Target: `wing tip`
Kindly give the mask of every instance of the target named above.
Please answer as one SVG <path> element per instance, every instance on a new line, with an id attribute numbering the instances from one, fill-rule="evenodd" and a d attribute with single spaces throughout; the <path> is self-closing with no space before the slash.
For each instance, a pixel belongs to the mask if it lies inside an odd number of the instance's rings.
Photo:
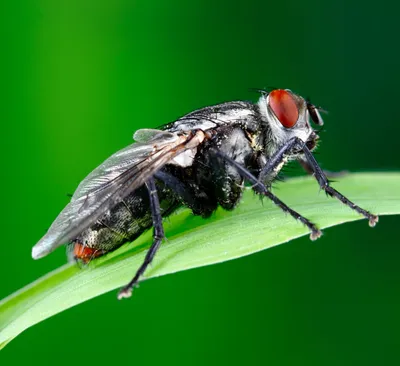
<path id="1" fill-rule="evenodd" d="M 38 259 L 42 258 L 50 253 L 60 245 L 56 245 L 56 238 L 55 236 L 46 234 L 32 249 L 32 250 L 31 254 L 33 259 Z"/>
<path id="2" fill-rule="evenodd" d="M 32 258 L 36 260 L 41 258 L 45 256 L 47 254 L 40 245 L 35 245 L 32 249 Z"/>

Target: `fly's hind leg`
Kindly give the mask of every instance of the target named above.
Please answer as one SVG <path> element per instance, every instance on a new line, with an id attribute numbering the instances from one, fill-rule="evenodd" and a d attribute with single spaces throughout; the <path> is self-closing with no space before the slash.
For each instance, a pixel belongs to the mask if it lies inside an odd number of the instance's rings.
<path id="1" fill-rule="evenodd" d="M 289 207 L 271 192 L 267 188 L 267 187 L 245 168 L 238 163 L 234 160 L 219 151 L 214 151 L 215 155 L 225 160 L 237 169 L 237 170 L 242 177 L 247 180 L 252 184 L 254 190 L 268 198 L 273 202 L 280 208 L 285 212 L 291 215 L 294 219 L 298 220 L 302 223 L 311 231 L 310 236 L 310 240 L 315 240 L 319 238 L 323 233 L 310 221 Z"/>
<path id="2" fill-rule="evenodd" d="M 149 194 L 153 225 L 154 230 L 153 235 L 153 242 L 145 257 L 144 261 L 140 267 L 131 281 L 124 287 L 120 291 L 118 295 L 118 299 L 127 298 L 131 296 L 133 288 L 138 282 L 150 263 L 151 263 L 165 236 L 163 227 L 162 220 L 160 205 L 154 178 L 150 178 L 146 183 L 146 186 Z"/>

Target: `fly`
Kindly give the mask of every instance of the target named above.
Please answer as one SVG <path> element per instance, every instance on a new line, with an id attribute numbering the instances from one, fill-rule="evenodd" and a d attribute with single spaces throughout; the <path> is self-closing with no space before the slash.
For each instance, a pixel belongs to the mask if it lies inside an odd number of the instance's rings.
<path id="1" fill-rule="evenodd" d="M 220 206 L 227 210 L 233 210 L 241 199 L 245 182 L 250 183 L 255 192 L 269 199 L 283 211 L 309 228 L 311 241 L 323 235 L 316 225 L 289 207 L 271 192 L 271 184 L 287 161 L 296 160 L 315 177 L 321 189 L 369 220 L 371 228 L 378 222 L 378 217 L 358 206 L 333 188 L 312 154 L 318 143 L 318 135 L 309 122 L 322 126 L 323 122 L 318 108 L 300 96 L 287 89 L 276 89 L 268 92 L 263 90 L 257 103 L 241 101 L 229 102 L 196 110 L 157 130 L 147 129 L 138 130 L 134 135 L 136 142 L 113 155 L 91 173 L 82 181 L 73 195 L 70 202 L 58 216 L 44 237 L 32 248 L 33 259 L 41 258 L 67 242 L 70 257 L 76 260 L 87 262 L 114 250 L 127 242 L 134 240 L 146 230 L 153 227 L 153 242 L 135 276 L 118 294 L 119 299 L 128 297 L 153 259 L 165 236 L 162 219 L 181 206 L 188 206 L 196 216 L 208 217 Z"/>

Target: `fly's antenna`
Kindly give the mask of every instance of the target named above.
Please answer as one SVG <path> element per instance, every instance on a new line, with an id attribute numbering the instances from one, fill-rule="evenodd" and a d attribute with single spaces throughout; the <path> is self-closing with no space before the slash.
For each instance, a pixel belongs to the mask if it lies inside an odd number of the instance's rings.
<path id="1" fill-rule="evenodd" d="M 320 112 L 327 113 L 327 111 L 323 109 L 319 106 L 314 105 L 311 101 L 309 97 L 305 98 L 305 99 L 308 111 L 312 121 L 316 124 L 316 125 L 321 126 L 325 123 L 324 122 L 321 116 Z"/>
<path id="2" fill-rule="evenodd" d="M 329 114 L 329 111 L 325 109 L 320 106 L 318 106 L 312 103 L 312 102 L 310 97 L 306 97 L 305 100 L 307 104 L 307 107 L 312 107 L 319 111 L 320 112 L 325 114 Z"/>

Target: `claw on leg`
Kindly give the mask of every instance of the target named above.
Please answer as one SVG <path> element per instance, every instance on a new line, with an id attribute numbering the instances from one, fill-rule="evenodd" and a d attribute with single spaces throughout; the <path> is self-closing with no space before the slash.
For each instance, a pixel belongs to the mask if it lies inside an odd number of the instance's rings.
<path id="1" fill-rule="evenodd" d="M 314 241 L 321 237 L 322 235 L 322 231 L 318 230 L 314 231 L 313 230 L 310 234 L 310 238 L 313 242 Z"/>
<path id="2" fill-rule="evenodd" d="M 128 298 L 131 297 L 132 293 L 132 288 L 130 287 L 125 287 L 119 291 L 118 296 L 117 295 L 118 300 L 120 300 L 124 298 Z"/>
<path id="3" fill-rule="evenodd" d="M 369 217 L 369 226 L 371 227 L 375 227 L 379 220 L 379 217 L 376 215 L 371 215 L 371 217 Z"/>

